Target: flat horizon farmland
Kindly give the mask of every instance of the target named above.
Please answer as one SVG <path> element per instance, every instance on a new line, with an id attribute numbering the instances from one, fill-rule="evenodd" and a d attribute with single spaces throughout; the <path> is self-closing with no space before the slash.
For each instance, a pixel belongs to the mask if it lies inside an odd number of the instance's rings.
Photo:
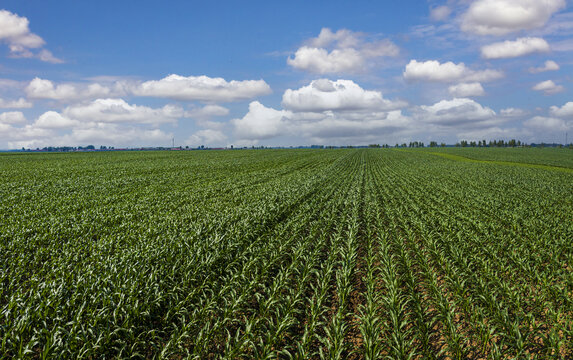
<path id="1" fill-rule="evenodd" d="M 573 149 L 426 148 L 422 149 L 334 149 L 0 154 L 0 358 L 102 358 L 235 359 L 239 358 L 354 359 L 454 359 L 573 358 Z"/>

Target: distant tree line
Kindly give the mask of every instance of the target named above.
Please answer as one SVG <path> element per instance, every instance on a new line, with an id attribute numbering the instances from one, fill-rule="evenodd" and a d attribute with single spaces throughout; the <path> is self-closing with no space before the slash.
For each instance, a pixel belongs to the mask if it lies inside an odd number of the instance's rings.
<path id="1" fill-rule="evenodd" d="M 93 145 L 88 145 L 86 146 L 79 146 L 75 147 L 69 146 L 49 146 L 41 148 L 36 148 L 35 150 L 22 147 L 21 151 L 33 151 L 56 152 L 68 152 L 77 151 L 96 150 L 96 147 Z M 116 149 L 112 146 L 100 146 L 98 150 L 113 150 Z"/>
<path id="2" fill-rule="evenodd" d="M 473 141 L 467 142 L 469 141 L 463 140 L 456 144 L 457 147 L 519 147 L 525 145 L 519 140 L 512 139 L 508 141 L 500 140 L 491 140 L 487 144 L 485 139 L 477 142 Z"/>
<path id="3" fill-rule="evenodd" d="M 369 144 L 368 147 L 371 148 L 390 148 L 390 145 L 386 144 L 381 145 L 379 144 Z"/>
<path id="4" fill-rule="evenodd" d="M 462 140 L 454 145 L 457 147 L 516 147 L 525 146 L 525 143 L 523 143 L 519 140 L 512 139 L 508 141 L 500 140 L 490 140 L 488 143 L 486 140 L 472 141 Z M 431 141 L 429 147 L 438 147 L 438 144 L 436 141 Z M 445 143 L 441 143 L 439 146 L 444 147 L 447 145 Z"/>

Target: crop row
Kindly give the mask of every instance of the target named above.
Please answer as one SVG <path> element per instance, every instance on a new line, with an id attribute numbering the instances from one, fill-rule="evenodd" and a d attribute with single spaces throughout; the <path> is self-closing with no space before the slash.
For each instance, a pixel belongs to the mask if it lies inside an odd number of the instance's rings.
<path id="1" fill-rule="evenodd" d="M 573 357 L 573 222 L 572 174 L 544 169 L 456 161 L 426 153 L 382 149 L 315 151 L 304 150 L 156 153 L 40 154 L 0 157 L 2 228 L 0 232 L 0 357 L 45 358 L 298 358 L 358 359 L 561 358 Z"/>

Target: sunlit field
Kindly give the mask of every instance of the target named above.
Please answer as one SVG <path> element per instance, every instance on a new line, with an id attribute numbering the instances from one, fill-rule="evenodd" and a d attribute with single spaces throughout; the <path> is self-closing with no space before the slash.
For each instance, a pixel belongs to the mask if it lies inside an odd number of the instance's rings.
<path id="1" fill-rule="evenodd" d="M 573 149 L 426 148 L 422 149 L 349 149 L 58 153 L 0 154 L 0 358 L 162 358 L 435 359 L 573 358 Z"/>

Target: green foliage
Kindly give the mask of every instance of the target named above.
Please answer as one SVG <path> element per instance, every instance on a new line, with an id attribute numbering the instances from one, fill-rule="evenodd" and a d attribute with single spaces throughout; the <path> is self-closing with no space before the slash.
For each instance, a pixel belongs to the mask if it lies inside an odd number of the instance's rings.
<path id="1" fill-rule="evenodd" d="M 432 149 L 356 149 L 35 154 L 0 154 L 0 358 L 247 358 L 346 359 L 571 358 L 573 354 L 573 222 L 573 176 L 568 149 L 480 148 L 440 148 L 432 141 Z"/>

